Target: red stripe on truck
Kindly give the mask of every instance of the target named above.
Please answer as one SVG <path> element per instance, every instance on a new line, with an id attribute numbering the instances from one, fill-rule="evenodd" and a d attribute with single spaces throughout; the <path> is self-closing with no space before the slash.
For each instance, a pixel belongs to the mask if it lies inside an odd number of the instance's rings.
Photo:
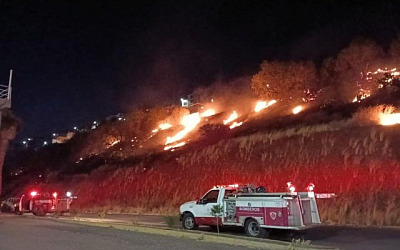
<path id="1" fill-rule="evenodd" d="M 242 217 L 259 217 L 263 218 L 264 224 L 264 225 L 269 226 L 267 225 L 276 226 L 287 226 L 289 225 L 288 220 L 288 212 L 287 208 L 277 207 L 236 207 L 236 214 L 237 218 Z"/>

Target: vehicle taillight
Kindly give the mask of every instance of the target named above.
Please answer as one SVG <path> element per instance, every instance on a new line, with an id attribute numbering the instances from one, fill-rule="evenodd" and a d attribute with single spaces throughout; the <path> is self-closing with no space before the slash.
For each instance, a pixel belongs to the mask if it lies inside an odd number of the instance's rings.
<path id="1" fill-rule="evenodd" d="M 57 198 L 57 194 L 58 196 L 57 192 L 55 192 L 52 194 L 54 198 Z"/>
<path id="2" fill-rule="evenodd" d="M 33 198 L 34 197 L 37 195 L 37 191 L 31 191 L 30 194 Z"/>
<path id="3" fill-rule="evenodd" d="M 291 215 L 291 212 L 289 202 L 286 202 L 287 210 L 287 214 L 290 215 Z"/>
<path id="4" fill-rule="evenodd" d="M 68 191 L 67 193 L 66 191 L 66 196 L 69 197 L 71 197 L 72 193 Z"/>

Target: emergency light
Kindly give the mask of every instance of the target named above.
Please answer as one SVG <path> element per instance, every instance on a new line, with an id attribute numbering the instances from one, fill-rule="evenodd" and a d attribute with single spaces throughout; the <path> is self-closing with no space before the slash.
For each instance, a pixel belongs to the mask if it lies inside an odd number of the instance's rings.
<path id="1" fill-rule="evenodd" d="M 308 193 L 309 192 L 313 192 L 315 187 L 316 186 L 312 183 L 310 183 L 307 188 Z"/>
<path id="2" fill-rule="evenodd" d="M 291 182 L 287 182 L 287 184 L 288 190 L 292 193 L 294 193 L 296 189 L 295 186 L 293 186 Z"/>

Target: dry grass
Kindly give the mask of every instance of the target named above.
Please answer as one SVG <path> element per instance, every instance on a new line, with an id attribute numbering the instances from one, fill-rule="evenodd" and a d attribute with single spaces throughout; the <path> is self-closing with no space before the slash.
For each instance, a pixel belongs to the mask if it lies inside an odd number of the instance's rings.
<path id="1" fill-rule="evenodd" d="M 318 192 L 336 192 L 340 197 L 332 200 L 321 200 L 319 204 L 322 218 L 327 221 L 340 224 L 375 225 L 400 225 L 400 195 L 397 191 L 400 187 L 399 143 L 400 127 L 353 127 L 355 119 L 327 124 L 252 135 L 232 139 L 170 159 L 157 161 L 147 166 L 140 165 L 122 168 L 103 176 L 91 175 L 77 185 L 79 198 L 77 205 L 82 208 L 97 206 L 106 209 L 134 213 L 147 213 L 176 214 L 178 206 L 185 201 L 197 198 L 215 184 L 246 183 L 253 183 L 266 186 L 269 191 L 282 191 L 286 182 L 291 180 L 301 190 L 311 182 L 315 184 Z"/>

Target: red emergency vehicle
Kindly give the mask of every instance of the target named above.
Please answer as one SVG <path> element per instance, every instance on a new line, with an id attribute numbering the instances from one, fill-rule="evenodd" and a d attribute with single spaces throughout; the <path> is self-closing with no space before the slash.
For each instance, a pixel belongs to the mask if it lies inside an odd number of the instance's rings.
<path id="1" fill-rule="evenodd" d="M 296 192 L 295 187 L 289 182 L 287 192 L 277 193 L 268 193 L 264 187 L 257 188 L 253 185 L 228 185 L 216 186 L 207 192 L 203 197 L 196 201 L 185 202 L 180 208 L 181 219 L 183 228 L 190 230 L 195 229 L 200 225 L 208 225 L 213 226 L 217 224 L 224 226 L 235 226 L 244 227 L 246 234 L 253 237 L 265 237 L 269 234 L 269 229 L 282 229 L 301 230 L 316 225 L 321 224 L 316 198 L 330 198 L 336 196 L 333 194 L 314 194 L 314 184 L 309 185 L 306 192 Z M 211 213 L 212 208 L 219 205 L 222 209 L 220 216 Z"/>
<path id="2" fill-rule="evenodd" d="M 76 196 L 72 196 L 72 192 L 67 192 L 62 196 L 57 192 L 40 192 L 36 190 L 33 190 L 27 194 L 22 195 L 18 203 L 15 204 L 15 214 L 22 215 L 20 214 L 31 212 L 37 216 L 44 216 L 48 213 L 57 213 L 62 214 L 65 212 L 69 212 L 73 199 L 77 198 Z"/>

